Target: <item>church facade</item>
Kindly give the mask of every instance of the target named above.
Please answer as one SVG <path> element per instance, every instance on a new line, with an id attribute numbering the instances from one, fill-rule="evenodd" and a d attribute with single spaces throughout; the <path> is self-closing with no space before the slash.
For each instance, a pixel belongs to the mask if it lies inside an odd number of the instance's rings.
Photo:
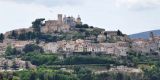
<path id="1" fill-rule="evenodd" d="M 71 16 L 68 17 L 64 16 L 64 18 L 62 14 L 58 14 L 58 19 L 56 20 L 51 20 L 45 21 L 45 25 L 43 27 L 42 25 L 41 32 L 43 33 L 47 33 L 62 32 L 67 32 L 71 30 L 69 29 L 75 28 L 76 24 L 81 24 L 82 22 L 81 23 L 81 19 L 79 16 L 76 20 L 74 17 L 69 17 Z"/>

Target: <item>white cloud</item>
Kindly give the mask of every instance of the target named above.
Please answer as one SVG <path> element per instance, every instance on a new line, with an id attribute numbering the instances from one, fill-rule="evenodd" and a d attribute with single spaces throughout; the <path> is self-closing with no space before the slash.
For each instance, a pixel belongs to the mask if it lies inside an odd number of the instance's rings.
<path id="1" fill-rule="evenodd" d="M 126 7 L 130 9 L 146 9 L 155 8 L 160 6 L 160 0 L 116 0 L 116 5 L 119 7 Z"/>

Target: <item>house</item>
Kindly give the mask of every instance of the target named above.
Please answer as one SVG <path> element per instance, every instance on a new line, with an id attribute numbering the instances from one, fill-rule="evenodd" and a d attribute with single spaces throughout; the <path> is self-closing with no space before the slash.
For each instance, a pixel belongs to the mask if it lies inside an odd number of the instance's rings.
<path id="1" fill-rule="evenodd" d="M 106 36 L 104 34 L 100 34 L 99 36 L 98 34 L 97 41 L 101 43 L 106 41 Z"/>
<path id="2" fill-rule="evenodd" d="M 104 32 L 107 33 L 107 37 L 116 36 L 117 36 L 117 31 L 108 31 Z"/>
<path id="3" fill-rule="evenodd" d="M 87 45 L 86 43 L 87 52 L 92 52 L 93 50 L 92 43 L 88 43 Z"/>
<path id="4" fill-rule="evenodd" d="M 70 42 L 66 43 L 64 47 L 65 47 L 65 50 L 63 51 L 70 52 L 74 52 L 75 48 L 75 42 L 73 41 L 68 41 Z"/>
<path id="5" fill-rule="evenodd" d="M 107 47 L 106 50 L 106 54 L 113 54 L 111 55 L 115 54 L 115 47 Z"/>
<path id="6" fill-rule="evenodd" d="M 76 43 L 74 52 L 84 52 L 84 48 L 82 44 L 77 44 Z"/>
<path id="7" fill-rule="evenodd" d="M 11 46 L 17 49 L 22 51 L 24 47 L 28 44 L 31 44 L 35 42 L 31 41 L 12 41 L 10 44 Z"/>
<path id="8" fill-rule="evenodd" d="M 8 45 L 4 43 L 0 43 L 0 55 L 4 54 L 6 50 L 7 46 Z"/>
<path id="9" fill-rule="evenodd" d="M 139 52 L 146 53 L 150 52 L 150 46 L 148 45 L 150 45 L 148 41 L 149 40 L 139 39 L 133 39 L 132 42 L 131 46 L 131 50 L 136 51 L 134 52 Z"/>
<path id="10" fill-rule="evenodd" d="M 45 52 L 53 53 L 57 53 L 57 51 L 59 47 L 59 45 L 55 42 L 50 42 L 52 43 L 47 43 L 43 46 L 42 46 Z"/>

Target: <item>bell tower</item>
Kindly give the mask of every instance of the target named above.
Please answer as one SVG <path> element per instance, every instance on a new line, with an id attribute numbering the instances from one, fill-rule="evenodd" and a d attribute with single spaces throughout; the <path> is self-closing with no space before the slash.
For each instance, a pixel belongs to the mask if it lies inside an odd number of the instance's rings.
<path id="1" fill-rule="evenodd" d="M 62 18 L 62 14 L 58 14 L 58 23 L 61 24 L 62 24 L 63 19 Z"/>
<path id="2" fill-rule="evenodd" d="M 150 32 L 150 40 L 155 41 L 154 38 L 154 33 L 152 32 Z"/>
<path id="3" fill-rule="evenodd" d="M 78 24 L 82 24 L 81 19 L 79 14 L 76 21 L 77 23 Z"/>

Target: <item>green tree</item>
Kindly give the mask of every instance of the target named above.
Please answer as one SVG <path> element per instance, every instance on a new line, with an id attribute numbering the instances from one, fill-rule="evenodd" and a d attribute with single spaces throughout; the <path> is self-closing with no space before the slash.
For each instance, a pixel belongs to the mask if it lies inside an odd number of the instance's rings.
<path id="1" fill-rule="evenodd" d="M 46 19 L 43 18 L 39 18 L 41 19 L 37 19 L 33 22 L 32 23 L 32 27 L 33 27 L 35 32 L 38 33 L 40 33 L 40 29 L 43 25 L 43 21 Z"/>
<path id="2" fill-rule="evenodd" d="M 118 37 L 119 36 L 123 36 L 123 34 L 119 29 L 117 32 Z"/>
<path id="3" fill-rule="evenodd" d="M 8 74 L 8 80 L 13 80 L 13 74 Z"/>
<path id="4" fill-rule="evenodd" d="M 3 67 L 4 70 L 7 70 L 9 66 L 8 67 L 8 62 L 4 62 Z"/>
<path id="5" fill-rule="evenodd" d="M 18 34 L 14 29 L 11 33 L 10 38 L 15 39 L 17 38 Z"/>
<path id="6" fill-rule="evenodd" d="M 20 34 L 19 33 L 18 40 L 27 40 L 26 34 L 24 33 Z"/>
<path id="7" fill-rule="evenodd" d="M 26 53 L 33 52 L 38 52 L 43 53 L 44 52 L 43 48 L 39 47 L 38 45 L 32 44 L 28 44 L 24 47 L 23 51 Z"/>
<path id="8" fill-rule="evenodd" d="M 32 53 L 28 53 L 25 57 L 24 55 L 23 60 L 27 61 L 25 60 L 29 61 L 34 65 L 40 66 L 41 65 L 53 65 L 55 60 L 57 59 L 57 57 L 53 55 L 41 54 L 33 52 L 30 52 Z"/>
<path id="9" fill-rule="evenodd" d="M 5 53 L 6 56 L 16 56 L 22 53 L 20 52 L 22 51 L 20 51 L 15 48 L 13 48 L 9 45 L 6 50 Z"/>
<path id="10" fill-rule="evenodd" d="M 122 73 L 117 73 L 116 80 L 124 80 L 123 75 Z"/>
<path id="11" fill-rule="evenodd" d="M 45 80 L 45 73 L 41 72 L 40 74 L 39 72 L 39 79 L 41 80 Z"/>
<path id="12" fill-rule="evenodd" d="M 0 73 L 0 80 L 3 80 L 3 75 L 4 74 Z"/>
<path id="13" fill-rule="evenodd" d="M 36 77 L 36 73 L 34 72 L 32 72 L 30 76 L 29 80 L 36 80 L 37 78 Z"/>
<path id="14" fill-rule="evenodd" d="M 81 68 L 77 73 L 80 80 L 93 80 L 93 75 L 91 70 L 85 68 Z"/>
<path id="15" fill-rule="evenodd" d="M 43 18 L 39 18 L 41 19 L 36 19 L 33 23 L 32 21 L 32 26 L 34 30 L 35 35 L 36 43 L 39 44 L 39 40 L 41 35 L 41 28 L 43 25 L 43 21 L 46 19 Z"/>
<path id="16" fill-rule="evenodd" d="M 83 27 L 84 28 L 89 28 L 88 24 L 84 24 Z"/>
<path id="17" fill-rule="evenodd" d="M 5 53 L 6 56 L 8 56 L 12 55 L 13 51 L 12 47 L 9 45 L 6 50 Z"/>
<path id="18" fill-rule="evenodd" d="M 3 42 L 4 38 L 4 34 L 2 32 L 0 35 L 0 42 Z"/>
<path id="19" fill-rule="evenodd" d="M 112 80 L 109 74 L 107 73 L 100 73 L 102 74 L 97 74 L 96 76 L 96 80 Z"/>
<path id="20" fill-rule="evenodd" d="M 18 65 L 16 62 L 16 61 L 13 61 L 12 66 L 11 67 L 15 70 L 20 67 Z"/>

